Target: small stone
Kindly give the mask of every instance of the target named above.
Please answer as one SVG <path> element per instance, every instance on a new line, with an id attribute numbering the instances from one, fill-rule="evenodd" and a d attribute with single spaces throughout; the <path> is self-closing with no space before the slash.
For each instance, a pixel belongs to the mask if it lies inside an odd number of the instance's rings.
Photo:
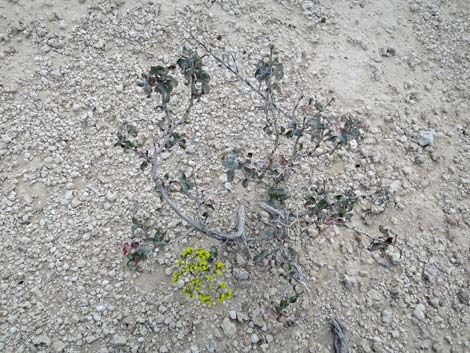
<path id="1" fill-rule="evenodd" d="M 249 276 L 249 272 L 243 269 L 234 269 L 233 272 L 234 277 L 239 280 L 248 280 Z"/>
<path id="2" fill-rule="evenodd" d="M 237 314 L 235 310 L 230 310 L 228 313 L 231 320 L 236 320 L 237 316 Z"/>
<path id="3" fill-rule="evenodd" d="M 232 186 L 230 182 L 225 182 L 224 185 L 225 189 L 229 191 L 232 190 Z"/>
<path id="4" fill-rule="evenodd" d="M 106 200 L 108 200 L 110 202 L 115 202 L 117 199 L 117 194 L 111 192 L 107 192 L 106 195 Z"/>
<path id="5" fill-rule="evenodd" d="M 269 345 L 266 343 L 262 344 L 261 343 L 260 347 L 263 352 L 268 352 Z"/>
<path id="6" fill-rule="evenodd" d="M 401 181 L 397 180 L 395 180 L 389 185 L 389 189 L 390 193 L 395 193 L 401 189 Z"/>
<path id="7" fill-rule="evenodd" d="M 235 336 L 237 331 L 236 326 L 234 323 L 233 324 L 227 316 L 223 321 L 221 325 L 224 335 L 230 338 Z"/>
<path id="8" fill-rule="evenodd" d="M 32 343 L 35 345 L 40 346 L 40 345 L 49 346 L 51 345 L 51 340 L 48 336 L 44 335 L 41 335 L 37 336 L 32 339 Z"/>
<path id="9" fill-rule="evenodd" d="M 392 318 L 392 313 L 390 311 L 386 310 L 385 309 L 382 313 L 382 321 L 387 324 L 391 322 Z"/>
<path id="10" fill-rule="evenodd" d="M 9 329 L 9 333 L 11 334 L 15 334 L 17 332 L 17 328 L 16 327 L 12 327 Z"/>
<path id="11" fill-rule="evenodd" d="M 99 312 L 104 312 L 106 309 L 106 307 L 102 305 L 98 305 L 96 308 L 96 311 Z"/>
<path id="12" fill-rule="evenodd" d="M 462 289 L 461 288 L 457 294 L 457 296 L 460 302 L 465 305 L 470 306 L 470 295 Z"/>
<path id="13" fill-rule="evenodd" d="M 236 261 L 240 266 L 244 266 L 246 264 L 246 260 L 245 259 L 241 254 L 237 254 L 236 257 Z"/>
<path id="14" fill-rule="evenodd" d="M 63 342 L 59 340 L 55 340 L 52 345 L 53 351 L 59 353 L 64 351 L 66 347 L 66 346 Z"/>
<path id="15" fill-rule="evenodd" d="M 421 131 L 419 132 L 417 137 L 418 141 L 418 144 L 423 147 L 425 147 L 433 144 L 434 140 L 434 134 L 435 134 L 434 130 L 430 130 L 428 131 Z"/>
<path id="16" fill-rule="evenodd" d="M 396 266 L 400 264 L 401 263 L 401 259 L 402 257 L 401 253 L 397 251 L 394 251 L 390 253 L 390 259 L 392 264 Z"/>
<path id="17" fill-rule="evenodd" d="M 98 49 L 104 49 L 105 45 L 105 42 L 104 41 L 100 39 L 100 40 L 97 41 L 94 45 L 95 48 Z"/>
<path id="18" fill-rule="evenodd" d="M 440 302 L 439 298 L 435 297 L 434 297 L 429 300 L 429 301 L 432 307 L 437 308 L 435 309 L 439 308 L 440 304 Z"/>
<path id="19" fill-rule="evenodd" d="M 216 342 L 211 340 L 212 341 L 209 341 L 206 345 L 206 349 L 208 353 L 216 353 L 217 351 L 217 346 Z"/>
<path id="20" fill-rule="evenodd" d="M 177 281 L 177 286 L 180 290 L 181 289 L 183 288 L 185 283 L 184 280 L 180 279 Z"/>
<path id="21" fill-rule="evenodd" d="M 308 225 L 307 231 L 308 235 L 312 237 L 316 237 L 319 233 L 317 225 L 310 225 L 309 227 Z"/>
<path id="22" fill-rule="evenodd" d="M 355 277 L 347 275 L 344 275 L 344 277 L 342 281 L 342 283 L 347 289 L 351 289 L 357 285 L 357 281 Z"/>
<path id="23" fill-rule="evenodd" d="M 356 140 L 354 139 L 350 141 L 350 147 L 352 150 L 356 150 L 358 146 L 358 144 Z"/>
<path id="24" fill-rule="evenodd" d="M 266 342 L 269 344 L 273 342 L 274 341 L 274 337 L 270 334 L 269 333 L 266 337 Z"/>
<path id="25" fill-rule="evenodd" d="M 169 353 L 169 351 L 166 345 L 162 345 L 159 350 L 159 353 Z"/>
<path id="26" fill-rule="evenodd" d="M 5 143 L 10 143 L 8 142 L 12 141 L 12 137 L 11 136 L 7 134 L 3 134 L 2 137 L 2 141 Z"/>
<path id="27" fill-rule="evenodd" d="M 418 304 L 415 308 L 413 314 L 417 319 L 421 321 L 425 319 L 425 306 L 422 304 Z"/>
<path id="28" fill-rule="evenodd" d="M 427 264 L 424 266 L 423 273 L 423 278 L 427 281 L 432 284 L 436 283 L 437 273 L 438 275 L 437 268 L 432 264 Z"/>
<path id="29" fill-rule="evenodd" d="M 381 56 L 386 57 L 391 57 L 396 55 L 396 49 L 391 47 L 387 47 L 389 48 L 380 48 L 380 52 Z"/>
<path id="30" fill-rule="evenodd" d="M 252 335 L 251 338 L 251 343 L 253 344 L 257 344 L 259 342 L 259 338 L 256 333 Z"/>
<path id="31" fill-rule="evenodd" d="M 117 334 L 113 336 L 112 343 L 114 345 L 125 345 L 127 342 L 127 338 L 123 336 Z"/>

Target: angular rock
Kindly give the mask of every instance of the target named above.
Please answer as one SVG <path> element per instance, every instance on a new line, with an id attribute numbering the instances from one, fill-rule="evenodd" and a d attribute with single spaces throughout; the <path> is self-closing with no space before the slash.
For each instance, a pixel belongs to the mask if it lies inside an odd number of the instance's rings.
<path id="1" fill-rule="evenodd" d="M 231 338 L 235 336 L 237 331 L 236 325 L 230 321 L 231 320 L 227 317 L 225 317 L 221 325 L 221 327 L 225 336 Z"/>
<path id="2" fill-rule="evenodd" d="M 48 336 L 43 334 L 43 335 L 36 336 L 32 339 L 32 343 L 37 346 L 42 346 L 40 345 L 49 346 L 51 345 L 51 340 Z"/>
<path id="3" fill-rule="evenodd" d="M 127 342 L 127 338 L 124 336 L 117 334 L 115 335 L 114 335 L 111 343 L 114 345 L 125 345 Z"/>
<path id="4" fill-rule="evenodd" d="M 237 268 L 233 270 L 233 274 L 236 279 L 241 280 L 248 280 L 249 276 L 249 272 L 243 269 L 237 269 Z"/>
<path id="5" fill-rule="evenodd" d="M 434 130 L 431 130 L 427 131 L 421 131 L 419 132 L 417 137 L 418 143 L 420 146 L 425 147 L 433 144 L 434 140 L 434 134 L 435 134 Z"/>
<path id="6" fill-rule="evenodd" d="M 427 264 L 424 266 L 423 273 L 423 278 L 427 281 L 432 284 L 436 283 L 436 281 L 438 273 L 437 268 L 432 264 Z"/>
<path id="7" fill-rule="evenodd" d="M 419 320 L 421 321 L 425 319 L 425 306 L 422 304 L 418 304 L 415 308 L 414 313 L 413 311 L 413 316 Z"/>

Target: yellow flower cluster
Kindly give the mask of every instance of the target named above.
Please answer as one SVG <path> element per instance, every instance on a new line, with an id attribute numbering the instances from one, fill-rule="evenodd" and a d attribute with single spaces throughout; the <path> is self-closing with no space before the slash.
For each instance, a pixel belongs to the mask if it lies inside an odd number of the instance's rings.
<path id="1" fill-rule="evenodd" d="M 195 249 L 191 246 L 183 250 L 177 262 L 178 269 L 173 274 L 172 281 L 175 285 L 180 278 L 184 277 L 184 284 L 182 290 L 183 293 L 191 298 L 197 297 L 201 303 L 211 305 L 216 301 L 220 303 L 232 297 L 232 289 L 229 290 L 227 282 L 220 282 L 216 279 L 222 276 L 222 272 L 225 268 L 224 263 L 215 260 L 210 252 L 204 249 Z"/>

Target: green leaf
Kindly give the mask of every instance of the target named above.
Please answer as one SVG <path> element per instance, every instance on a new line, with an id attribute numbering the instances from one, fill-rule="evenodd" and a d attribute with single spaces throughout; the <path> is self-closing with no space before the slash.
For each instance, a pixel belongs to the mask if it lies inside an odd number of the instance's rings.
<path id="1" fill-rule="evenodd" d="M 227 181 L 231 182 L 232 180 L 233 182 L 234 178 L 235 174 L 234 169 L 230 169 L 226 171 Z"/>
<path id="2" fill-rule="evenodd" d="M 269 77 L 271 70 L 268 64 L 261 64 L 256 70 L 254 75 L 256 79 L 260 82 L 267 81 L 267 80 Z"/>
<path id="3" fill-rule="evenodd" d="M 201 90 L 202 94 L 209 94 L 210 90 L 209 85 L 207 82 L 204 82 L 202 85 Z"/>
<path id="4" fill-rule="evenodd" d="M 234 169 L 238 168 L 239 164 L 238 159 L 237 161 L 238 155 L 238 153 L 231 152 L 224 158 L 223 162 L 222 162 L 224 167 L 230 170 L 234 170 Z"/>
<path id="5" fill-rule="evenodd" d="M 137 272 L 137 265 L 134 261 L 130 260 L 128 260 L 127 263 L 127 267 L 128 267 L 130 271 L 135 272 Z"/>
<path id="6" fill-rule="evenodd" d="M 191 190 L 192 186 L 188 180 L 187 179 L 186 175 L 183 173 L 182 172 L 178 178 L 183 194 L 184 193 L 186 194 Z"/>
<path id="7" fill-rule="evenodd" d="M 218 250 L 216 246 L 211 246 L 210 251 L 209 249 L 210 257 L 208 260 L 209 262 L 213 262 L 216 258 L 217 260 L 218 254 Z"/>
<path id="8" fill-rule="evenodd" d="M 162 76 L 167 74 L 168 72 L 168 70 L 164 67 L 160 65 L 156 66 L 151 66 L 150 70 L 150 74 L 156 75 L 158 76 Z"/>
<path id="9" fill-rule="evenodd" d="M 168 78 L 168 79 L 170 87 L 171 87 L 171 91 L 177 87 L 178 86 L 178 82 L 175 78 L 171 77 Z"/>
<path id="10" fill-rule="evenodd" d="M 268 194 L 270 201 L 274 201 L 275 200 L 281 202 L 283 202 L 288 199 L 288 195 L 286 190 L 282 187 L 278 188 L 271 188 L 268 192 Z"/>
<path id="11" fill-rule="evenodd" d="M 249 184 L 249 180 L 250 179 L 246 178 L 242 181 L 242 186 L 245 188 L 247 188 Z"/>
<path id="12" fill-rule="evenodd" d="M 196 78 L 200 81 L 206 83 L 210 80 L 210 75 L 206 72 L 204 70 L 200 69 L 201 70 L 196 71 Z"/>
<path id="13" fill-rule="evenodd" d="M 283 64 L 281 63 L 279 63 L 274 66 L 274 71 L 276 80 L 280 81 L 284 77 Z"/>
<path id="14" fill-rule="evenodd" d="M 270 250 L 264 249 L 256 255 L 255 256 L 253 259 L 253 260 L 255 264 L 260 262 L 271 254 Z"/>
<path id="15" fill-rule="evenodd" d="M 137 248 L 135 253 L 137 253 L 141 258 L 145 258 L 152 253 L 154 249 L 152 247 L 148 246 L 139 246 L 141 247 Z"/>
<path id="16" fill-rule="evenodd" d="M 127 128 L 128 133 L 132 136 L 135 137 L 138 135 L 138 131 L 136 127 L 132 125 L 128 125 Z"/>
<path id="17" fill-rule="evenodd" d="M 148 161 L 145 160 L 140 164 L 140 168 L 143 172 L 145 169 L 148 165 Z"/>

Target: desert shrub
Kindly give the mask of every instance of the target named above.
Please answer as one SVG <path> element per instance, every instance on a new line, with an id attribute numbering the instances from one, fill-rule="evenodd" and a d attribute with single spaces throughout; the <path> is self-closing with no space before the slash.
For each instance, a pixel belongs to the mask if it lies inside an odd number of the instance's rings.
<path id="1" fill-rule="evenodd" d="M 318 186 L 304 190 L 303 211 L 291 209 L 290 203 L 292 196 L 289 191 L 293 175 L 297 173 L 297 159 L 319 160 L 321 156 L 334 153 L 341 149 L 347 149 L 361 141 L 361 118 L 353 115 L 338 116 L 326 115 L 335 99 L 322 99 L 315 96 L 295 98 L 291 108 L 282 107 L 276 98 L 276 94 L 282 94 L 284 67 L 279 54 L 272 45 L 253 68 L 254 80 L 244 78 L 237 68 L 217 55 L 205 44 L 193 37 L 193 42 L 205 55 L 200 54 L 195 48 L 184 47 L 180 56 L 173 64 L 152 66 L 137 82 L 149 99 L 156 97 L 162 117 L 158 124 L 160 131 L 154 135 L 152 149 L 138 143 L 136 127 L 127 125 L 118 133 L 116 145 L 128 151 L 132 151 L 141 159 L 140 166 L 142 170 L 149 168 L 156 192 L 178 217 L 194 230 L 220 242 L 238 244 L 240 252 L 248 256 L 252 263 L 258 263 L 268 258 L 280 268 L 289 285 L 283 297 L 273 306 L 279 317 L 289 305 L 297 301 L 302 292 L 296 284 L 303 283 L 305 276 L 297 261 L 298 255 L 291 245 L 292 234 L 312 224 L 319 226 L 346 226 L 357 234 L 371 238 L 370 251 L 385 250 L 387 246 L 394 244 L 396 239 L 388 233 L 381 237 L 373 237 L 349 225 L 354 210 L 354 206 L 361 196 L 350 190 L 336 190 L 333 186 Z M 229 71 L 243 84 L 257 94 L 262 104 L 260 117 L 264 122 L 263 131 L 272 141 L 268 154 L 255 157 L 241 147 L 230 150 L 222 159 L 227 181 L 234 182 L 236 175 L 241 175 L 241 185 L 247 189 L 252 183 L 260 186 L 258 208 L 270 217 L 258 232 L 248 229 L 246 221 L 246 209 L 244 205 L 238 207 L 236 229 L 223 231 L 209 225 L 210 213 L 208 209 L 214 207 L 204 203 L 196 179 L 192 180 L 182 171 L 176 179 L 173 171 L 167 170 L 161 154 L 176 148 L 186 149 L 190 142 L 179 128 L 187 124 L 192 124 L 191 113 L 195 105 L 202 104 L 201 97 L 209 95 L 211 78 L 203 62 L 210 57 L 221 67 Z M 216 262 L 207 250 L 189 248 L 184 250 L 179 258 L 173 281 L 180 284 L 182 291 L 190 297 L 198 297 L 203 304 L 228 299 L 232 294 L 224 282 L 215 281 L 223 262 Z M 178 205 L 172 196 L 176 192 L 181 192 L 196 202 L 194 214 Z M 149 248 L 131 247 L 132 251 L 127 253 L 130 262 L 147 257 Z M 378 193 L 382 204 L 388 200 L 388 191 L 385 189 L 369 196 L 372 202 L 376 202 Z M 178 77 L 182 78 L 186 93 L 186 103 L 180 94 L 175 98 L 175 91 L 178 86 Z M 185 107 L 180 115 L 171 105 L 181 107 L 184 102 Z"/>

